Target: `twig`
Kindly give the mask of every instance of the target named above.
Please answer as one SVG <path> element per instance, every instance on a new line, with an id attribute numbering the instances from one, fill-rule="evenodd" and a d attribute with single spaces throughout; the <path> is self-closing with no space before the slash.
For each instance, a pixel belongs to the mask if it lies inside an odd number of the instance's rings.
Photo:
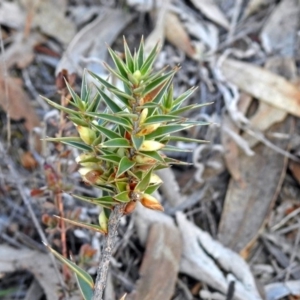
<path id="1" fill-rule="evenodd" d="M 113 211 L 109 218 L 108 225 L 108 233 L 105 239 L 103 247 L 102 257 L 97 272 L 97 276 L 96 280 L 95 285 L 93 300 L 102 300 L 104 291 L 106 284 L 108 273 L 109 264 L 111 259 L 112 253 L 116 244 L 117 230 L 126 205 L 127 204 L 121 204 L 115 206 Z"/>

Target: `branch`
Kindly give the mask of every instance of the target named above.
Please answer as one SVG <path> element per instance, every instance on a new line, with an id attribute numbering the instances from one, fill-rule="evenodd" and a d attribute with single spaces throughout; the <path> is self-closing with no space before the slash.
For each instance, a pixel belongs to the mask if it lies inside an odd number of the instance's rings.
<path id="1" fill-rule="evenodd" d="M 111 259 L 112 253 L 114 249 L 116 241 L 118 227 L 125 208 L 126 204 L 122 204 L 115 206 L 113 211 L 109 218 L 108 225 L 108 234 L 105 239 L 103 249 L 102 257 L 97 272 L 97 276 L 95 284 L 93 300 L 102 300 L 106 284 L 108 273 L 109 264 Z"/>

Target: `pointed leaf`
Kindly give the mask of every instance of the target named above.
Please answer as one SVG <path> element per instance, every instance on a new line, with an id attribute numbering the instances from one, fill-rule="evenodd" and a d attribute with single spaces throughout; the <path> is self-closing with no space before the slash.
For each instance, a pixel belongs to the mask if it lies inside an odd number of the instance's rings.
<path id="1" fill-rule="evenodd" d="M 164 147 L 164 151 L 179 152 L 193 152 L 193 150 L 191 149 L 182 149 L 178 147 L 170 145 L 168 145 Z"/>
<path id="2" fill-rule="evenodd" d="M 132 126 L 128 120 L 122 117 L 119 117 L 119 116 L 102 113 L 96 113 L 88 112 L 90 113 L 85 113 L 86 115 L 94 117 L 97 117 L 103 120 L 111 122 L 116 124 L 121 125 L 130 129 L 132 128 Z"/>
<path id="3" fill-rule="evenodd" d="M 99 105 L 101 101 L 101 98 L 99 94 L 96 94 L 93 99 L 89 104 L 85 111 L 88 112 L 96 112 L 98 109 Z"/>
<path id="4" fill-rule="evenodd" d="M 85 108 L 83 103 L 81 99 L 75 92 L 71 86 L 69 84 L 65 78 L 65 83 L 68 90 L 71 96 L 76 107 L 77 107 L 81 110 L 85 110 L 83 109 Z"/>
<path id="5" fill-rule="evenodd" d="M 105 92 L 101 90 L 102 89 L 96 86 L 97 89 L 102 98 L 106 104 L 113 113 L 116 113 L 122 111 L 122 109 L 111 99 L 107 96 Z"/>
<path id="6" fill-rule="evenodd" d="M 137 62 L 138 70 L 140 70 L 143 64 L 144 58 L 144 42 L 143 35 L 141 39 L 141 40 L 137 54 Z"/>
<path id="7" fill-rule="evenodd" d="M 77 125 L 84 126 L 84 127 L 88 127 L 88 125 L 89 125 L 87 121 L 86 121 L 81 118 L 76 117 L 72 116 L 68 116 L 69 121 L 70 120 Z"/>
<path id="8" fill-rule="evenodd" d="M 183 108 L 179 108 L 179 105 L 174 107 L 173 108 L 169 114 L 169 115 L 173 115 L 176 116 L 181 114 L 186 111 L 190 111 L 194 109 L 200 108 L 204 106 L 212 104 L 214 102 L 209 102 L 211 103 L 207 103 L 196 105 L 194 104 L 182 107 Z"/>
<path id="9" fill-rule="evenodd" d="M 146 119 L 143 125 L 149 124 L 153 124 L 165 122 L 169 122 L 178 120 L 178 117 L 170 115 L 153 115 L 147 118 Z"/>
<path id="10" fill-rule="evenodd" d="M 102 147 L 106 147 L 106 148 L 110 147 L 117 148 L 115 147 L 122 148 L 129 148 L 130 146 L 130 144 L 128 140 L 124 138 L 115 138 L 117 139 L 112 139 L 105 142 L 101 144 Z"/>
<path id="11" fill-rule="evenodd" d="M 151 69 L 154 62 L 158 54 L 159 43 L 157 43 L 154 48 L 153 48 L 148 56 L 140 69 L 140 70 L 143 75 L 148 73 Z"/>
<path id="12" fill-rule="evenodd" d="M 39 96 L 43 99 L 50 105 L 54 107 L 59 110 L 63 111 L 69 114 L 76 116 L 80 115 L 79 114 L 78 112 L 63 106 L 56 103 L 45 97 L 41 96 Z"/>
<path id="13" fill-rule="evenodd" d="M 103 126 L 94 124 L 95 123 L 91 123 L 92 127 L 93 127 L 99 131 L 110 139 L 122 138 L 119 134 L 114 131 L 107 128 Z"/>
<path id="14" fill-rule="evenodd" d="M 127 191 L 123 191 L 125 192 L 122 192 L 114 196 L 114 199 L 121 202 L 129 202 L 131 200 L 129 196 L 129 192 Z"/>
<path id="15" fill-rule="evenodd" d="M 81 293 L 84 299 L 85 300 L 92 300 L 93 294 L 93 290 L 90 286 L 89 284 L 88 284 L 80 277 L 75 273 L 76 280 L 79 287 Z"/>
<path id="16" fill-rule="evenodd" d="M 82 142 L 81 138 L 79 137 L 64 137 L 54 138 L 48 137 L 42 140 L 48 141 L 55 142 Z"/>
<path id="17" fill-rule="evenodd" d="M 164 159 L 161 157 L 157 151 L 150 151 L 142 152 L 144 151 L 140 151 L 137 153 L 143 154 L 143 155 L 154 159 L 159 162 L 164 163 Z"/>
<path id="18" fill-rule="evenodd" d="M 133 59 L 133 58 L 127 43 L 125 38 L 123 35 L 124 50 L 125 54 L 126 64 L 128 68 L 132 73 L 134 72 Z"/>
<path id="19" fill-rule="evenodd" d="M 150 194 L 150 195 L 156 191 L 161 185 L 161 183 L 157 184 L 150 185 L 145 189 L 144 193 L 146 194 Z"/>
<path id="20" fill-rule="evenodd" d="M 99 232 L 103 234 L 107 233 L 103 231 L 99 225 L 96 225 L 83 222 L 75 220 L 71 220 L 71 219 L 64 218 L 54 215 L 54 217 L 58 219 L 63 220 L 67 223 L 72 224 L 72 225 L 84 228 L 95 231 Z"/>
<path id="21" fill-rule="evenodd" d="M 196 139 L 183 137 L 179 136 L 169 136 L 165 137 L 162 141 L 181 141 L 191 143 L 193 142 L 198 143 L 209 143 L 209 141 Z M 164 149 L 165 151 L 165 148 Z"/>
<path id="22" fill-rule="evenodd" d="M 192 88 L 186 91 L 176 99 L 173 101 L 173 105 L 175 106 L 181 104 L 183 102 L 194 93 L 197 88 L 198 87 L 192 87 Z"/>
<path id="23" fill-rule="evenodd" d="M 105 196 L 98 198 L 93 198 L 79 195 L 71 194 L 74 198 L 90 203 L 97 205 L 109 207 L 110 208 L 111 206 L 116 204 L 112 197 L 110 196 Z M 111 190 L 110 191 L 111 193 Z"/>
<path id="24" fill-rule="evenodd" d="M 129 160 L 126 156 L 122 158 L 119 164 L 118 169 L 116 176 L 117 177 L 118 177 L 123 174 L 128 170 L 132 168 L 135 164 L 136 163 L 130 160 Z"/>
<path id="25" fill-rule="evenodd" d="M 86 271 L 82 269 L 74 263 L 68 259 L 64 257 L 49 246 L 50 245 L 45 244 L 48 249 L 62 262 L 65 264 L 73 271 L 84 281 L 92 288 L 94 287 L 94 283 L 92 278 Z"/>
<path id="26" fill-rule="evenodd" d="M 111 163 L 119 165 L 118 164 L 120 163 L 121 159 L 121 157 L 117 155 L 111 154 L 109 155 L 103 155 L 99 156 L 100 159 L 106 161 L 111 162 Z"/>
<path id="27" fill-rule="evenodd" d="M 123 192 L 126 191 L 127 187 L 127 184 L 129 183 L 125 182 L 116 182 L 116 185 L 119 192 Z"/>
<path id="28" fill-rule="evenodd" d="M 108 46 L 108 51 L 111 57 L 114 62 L 115 65 L 119 72 L 123 77 L 127 79 L 127 75 L 130 71 L 129 70 L 125 64 L 117 54 L 109 47 Z"/>
<path id="29" fill-rule="evenodd" d="M 193 126 L 182 124 L 171 124 L 169 125 L 161 126 L 153 132 L 147 135 L 147 139 L 151 139 L 156 138 L 167 135 L 168 134 L 180 131 L 188 128 Z"/>
<path id="30" fill-rule="evenodd" d="M 121 74 L 116 71 L 107 64 L 108 63 L 103 62 L 104 67 L 112 74 L 116 76 L 118 78 L 123 82 L 124 82 L 130 86 L 130 81 L 125 77 Z"/>
<path id="31" fill-rule="evenodd" d="M 81 90 L 81 94 L 80 97 L 83 101 L 87 102 L 89 94 L 89 92 L 88 85 L 86 79 L 87 75 L 87 71 L 85 68 L 84 71 L 82 78 Z"/>
<path id="32" fill-rule="evenodd" d="M 93 148 L 88 145 L 84 143 L 72 141 L 60 141 L 64 144 L 66 144 L 76 148 L 84 151 L 91 152 Z"/>
<path id="33" fill-rule="evenodd" d="M 139 149 L 144 141 L 144 136 L 136 137 L 138 136 L 132 135 L 131 138 L 133 145 L 136 150 L 140 150 Z"/>
<path id="34" fill-rule="evenodd" d="M 134 190 L 137 191 L 144 192 L 149 185 L 151 177 L 152 171 L 153 173 L 153 168 L 151 168 L 146 174 L 143 178 L 137 185 Z"/>
<path id="35" fill-rule="evenodd" d="M 100 82 L 102 84 L 108 89 L 112 92 L 114 90 L 116 90 L 121 92 L 123 91 L 118 90 L 115 86 L 111 84 L 107 81 L 102 78 L 94 73 L 89 71 L 90 75 Z M 128 99 L 124 97 L 117 95 L 118 99 L 122 102 L 128 107 L 129 107 Z"/>

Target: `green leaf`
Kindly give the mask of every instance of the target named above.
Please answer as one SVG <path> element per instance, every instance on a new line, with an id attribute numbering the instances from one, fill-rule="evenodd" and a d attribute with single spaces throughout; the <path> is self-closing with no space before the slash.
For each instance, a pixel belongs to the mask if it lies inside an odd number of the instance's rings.
<path id="1" fill-rule="evenodd" d="M 119 192 L 123 192 L 126 191 L 127 185 L 129 183 L 125 182 L 121 182 L 123 181 L 119 182 L 117 180 L 116 185 Z"/>
<path id="2" fill-rule="evenodd" d="M 107 128 L 103 126 L 92 123 L 91 122 L 92 127 L 93 127 L 110 139 L 122 138 L 119 134 L 114 131 Z"/>
<path id="3" fill-rule="evenodd" d="M 174 69 L 166 74 L 161 76 L 150 83 L 146 83 L 145 82 L 146 86 L 143 93 L 144 96 L 150 93 L 158 88 L 159 88 L 159 92 L 163 87 L 169 80 L 169 79 L 173 77 L 176 71 Z M 158 94 L 158 90 L 157 93 L 155 94 Z"/>
<path id="4" fill-rule="evenodd" d="M 126 62 L 128 69 L 133 73 L 134 71 L 133 58 L 127 43 L 125 37 L 123 36 L 124 49 Z"/>
<path id="5" fill-rule="evenodd" d="M 121 157 L 117 155 L 111 154 L 109 155 L 103 155 L 99 156 L 99 159 L 110 162 L 114 164 L 118 164 L 117 165 L 120 163 L 121 159 Z"/>
<path id="6" fill-rule="evenodd" d="M 132 93 L 130 90 L 126 93 L 115 88 L 116 89 L 108 89 L 109 91 L 119 98 L 120 97 L 122 97 L 129 100 L 134 101 L 135 101 L 135 98 L 131 96 L 131 92 Z M 127 86 L 125 83 L 124 86 Z"/>
<path id="7" fill-rule="evenodd" d="M 143 36 L 142 36 L 141 40 L 137 54 L 137 62 L 138 70 L 140 70 L 143 64 L 144 56 L 144 41 Z"/>
<path id="8" fill-rule="evenodd" d="M 129 160 L 126 156 L 122 158 L 119 164 L 118 169 L 116 176 L 117 177 L 121 176 L 123 174 L 128 170 L 132 168 L 135 164 L 136 163 L 130 160 Z"/>
<path id="9" fill-rule="evenodd" d="M 68 223 L 72 225 L 91 230 L 105 234 L 105 233 L 101 228 L 99 225 L 96 225 L 83 222 L 75 220 L 71 220 L 71 219 L 64 218 L 54 215 L 54 217 L 58 219 L 63 220 Z"/>
<path id="10" fill-rule="evenodd" d="M 163 126 L 162 126 L 157 129 L 153 132 L 147 135 L 147 139 L 152 139 L 167 135 L 168 134 L 180 131 L 190 127 L 192 127 L 193 126 L 182 124 L 171 124 Z"/>
<path id="11" fill-rule="evenodd" d="M 129 148 L 130 146 L 130 144 L 128 140 L 124 138 L 115 138 L 117 139 L 112 139 L 105 142 L 101 144 L 101 146 L 106 148 L 111 147 L 116 148 Z"/>
<path id="12" fill-rule="evenodd" d="M 89 97 L 90 92 L 89 91 L 86 79 L 87 75 L 87 71 L 85 68 L 83 74 L 82 78 L 81 93 L 80 97 L 84 102 L 88 102 L 87 101 Z"/>
<path id="13" fill-rule="evenodd" d="M 89 104 L 86 109 L 86 112 L 95 112 L 97 111 L 99 106 L 101 102 L 101 98 L 99 94 L 96 94 L 93 99 Z"/>
<path id="14" fill-rule="evenodd" d="M 127 74 L 131 72 L 129 70 L 127 67 L 120 57 L 109 47 L 108 46 L 108 51 L 111 57 L 114 62 L 115 65 L 118 70 L 120 75 L 127 79 Z"/>
<path id="15" fill-rule="evenodd" d="M 84 143 L 72 141 L 60 141 L 63 143 L 69 145 L 73 147 L 84 151 L 90 152 L 94 149 L 88 145 Z"/>
<path id="16" fill-rule="evenodd" d="M 125 118 L 114 115 L 107 114 L 103 113 L 96 113 L 88 112 L 90 113 L 86 113 L 86 115 L 99 118 L 103 120 L 111 122 L 116 124 L 121 125 L 130 129 L 132 129 L 132 126 L 130 122 L 126 119 Z"/>
<path id="17" fill-rule="evenodd" d="M 149 185 L 144 192 L 146 194 L 150 194 L 150 195 L 156 191 L 161 185 L 161 183 L 157 184 Z"/>
<path id="18" fill-rule="evenodd" d="M 75 273 L 76 280 L 79 287 L 81 293 L 84 299 L 85 300 L 92 300 L 93 294 L 94 293 L 92 288 L 80 277 Z"/>
<path id="19" fill-rule="evenodd" d="M 174 107 L 173 108 L 169 114 L 172 115 L 176 116 L 181 114 L 186 111 L 190 111 L 194 109 L 200 108 L 204 106 L 212 104 L 213 102 L 209 103 L 201 104 L 196 105 L 194 104 L 182 107 L 183 108 L 179 108 L 179 105 Z"/>
<path id="20" fill-rule="evenodd" d="M 136 150 L 140 150 L 139 149 L 144 141 L 144 136 L 138 137 L 134 135 L 132 135 L 131 138 L 133 145 Z"/>
<path id="21" fill-rule="evenodd" d="M 173 106 L 175 106 L 181 104 L 183 102 L 194 93 L 197 88 L 198 87 L 192 87 L 192 88 L 186 91 L 176 99 L 173 102 Z"/>
<path id="22" fill-rule="evenodd" d="M 79 116 L 79 113 L 78 112 L 63 106 L 56 103 L 45 97 L 41 96 L 39 96 L 43 99 L 50 105 L 59 110 L 63 111 L 67 113 L 75 116 Z"/>
<path id="23" fill-rule="evenodd" d="M 71 194 L 74 198 L 90 203 L 97 205 L 104 206 L 108 207 L 109 208 L 113 205 L 117 204 L 111 196 L 105 196 L 98 198 L 93 198 L 79 195 Z M 111 192 L 111 190 L 108 191 Z"/>
<path id="24" fill-rule="evenodd" d="M 102 84 L 108 89 L 109 89 L 112 93 L 114 89 L 115 90 L 122 92 L 123 91 L 118 90 L 115 86 L 111 84 L 107 81 L 102 78 L 94 73 L 89 71 L 90 75 L 93 77 Z M 122 102 L 128 107 L 129 107 L 128 99 L 122 96 L 118 95 L 117 94 L 118 99 Z"/>
<path id="25" fill-rule="evenodd" d="M 171 157 L 166 157 L 165 160 L 166 163 L 170 164 L 174 165 L 172 164 L 183 165 L 187 165 L 185 166 L 189 165 L 193 165 L 193 163 L 189 163 L 177 160 L 178 159 L 169 158 Z"/>
<path id="26" fill-rule="evenodd" d="M 164 163 L 164 159 L 161 157 L 157 151 L 148 151 L 144 152 L 142 151 L 137 152 L 143 155 L 154 159 L 159 162 Z"/>
<path id="27" fill-rule="evenodd" d="M 125 203 L 130 201 L 129 192 L 127 191 L 123 191 L 125 192 L 122 192 L 114 196 L 114 199 L 121 202 L 125 202 Z"/>
<path id="28" fill-rule="evenodd" d="M 164 151 L 179 152 L 193 152 L 193 150 L 191 149 L 182 149 L 178 147 L 170 145 L 168 145 L 164 147 Z"/>
<path id="29" fill-rule="evenodd" d="M 97 89 L 102 98 L 106 104 L 113 113 L 116 113 L 122 111 L 122 109 L 111 99 L 107 96 L 105 92 L 101 90 L 102 89 L 96 86 Z"/>
<path id="30" fill-rule="evenodd" d="M 45 245 L 59 260 L 65 264 L 73 271 L 84 281 L 92 288 L 94 288 L 94 283 L 92 278 L 86 271 L 82 269 L 74 263 L 68 259 L 64 257 L 49 246 L 50 245 L 45 244 Z"/>
<path id="31" fill-rule="evenodd" d="M 81 118 L 76 117 L 72 116 L 69 116 L 68 119 L 74 123 L 81 126 L 88 127 L 88 125 L 89 125 L 87 121 Z"/>
<path id="32" fill-rule="evenodd" d="M 181 141 L 191 143 L 191 142 L 200 143 L 209 143 L 209 141 L 196 139 L 183 137 L 177 136 L 168 136 L 161 140 L 163 141 L 161 142 L 166 141 Z M 164 149 L 165 151 L 165 148 Z"/>
<path id="33" fill-rule="evenodd" d="M 58 142 L 82 142 L 81 138 L 79 137 L 64 137 L 54 138 L 48 137 L 44 139 L 45 141 Z"/>
<path id="34" fill-rule="evenodd" d="M 178 120 L 178 117 L 170 115 L 154 115 L 147 118 L 146 119 L 143 125 L 150 124 L 154 124 L 164 122 L 169 122 Z"/>
<path id="35" fill-rule="evenodd" d="M 71 96 L 76 107 L 77 107 L 81 110 L 84 110 L 85 108 L 85 107 L 81 99 L 75 92 L 71 86 L 69 84 L 65 78 L 65 83 L 68 90 Z"/>
<path id="36" fill-rule="evenodd" d="M 156 58 L 158 54 L 159 43 L 157 43 L 154 48 L 153 48 L 148 56 L 140 69 L 141 73 L 144 75 L 148 73 L 149 73 Z"/>
<path id="37" fill-rule="evenodd" d="M 153 169 L 152 167 L 146 174 L 143 178 L 136 186 L 134 190 L 137 191 L 144 192 L 147 188 L 149 185 L 151 176 Z"/>
<path id="38" fill-rule="evenodd" d="M 121 74 L 117 72 L 106 63 L 104 62 L 103 64 L 106 69 L 112 74 L 114 75 L 122 81 L 129 85 L 130 87 L 130 81 L 125 77 Z"/>

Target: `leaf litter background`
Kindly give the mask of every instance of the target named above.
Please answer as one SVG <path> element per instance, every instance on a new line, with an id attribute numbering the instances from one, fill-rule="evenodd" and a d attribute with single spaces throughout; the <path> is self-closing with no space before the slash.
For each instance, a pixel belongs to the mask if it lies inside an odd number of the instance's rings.
<path id="1" fill-rule="evenodd" d="M 181 69 L 175 79 L 175 95 L 193 86 L 200 87 L 187 104 L 214 102 L 189 116 L 196 120 L 209 121 L 211 125 L 190 130 L 185 136 L 211 141 L 201 145 L 181 143 L 175 145 L 188 152 L 171 153 L 173 157 L 195 163 L 193 167 L 184 167 L 158 172 L 165 183 L 157 195 L 165 207 L 164 214 L 139 208 L 131 215 L 123 218 L 109 276 L 105 300 L 118 299 L 127 292 L 127 299 L 217 299 L 268 299 L 300 299 L 300 173 L 299 154 L 300 136 L 299 25 L 300 5 L 297 0 L 220 0 L 152 1 L 148 0 L 106 1 L 27 0 L 15 1 L 1 0 L 0 6 L 1 43 L 0 71 L 0 153 L 0 206 L 0 299 L 80 299 L 71 273 L 66 284 L 58 271 L 62 268 L 45 249 L 40 240 L 44 240 L 61 252 L 62 244 L 58 230 L 45 225 L 57 211 L 53 201 L 55 192 L 55 177 L 61 176 L 65 190 L 84 195 L 96 195 L 96 191 L 80 182 L 74 161 L 77 152 L 53 143 L 44 143 L 41 138 L 55 135 L 61 128 L 65 135 L 73 131 L 72 124 L 68 121 L 59 129 L 59 113 L 47 105 L 39 95 L 60 101 L 55 82 L 60 71 L 66 70 L 77 75 L 73 85 L 78 92 L 84 67 L 106 78 L 106 74 L 101 62 L 107 59 L 106 42 L 122 54 L 122 35 L 126 36 L 129 46 L 134 49 L 144 34 L 147 50 L 159 40 L 163 46 L 155 67 L 180 65 Z M 100 249 L 102 238 L 99 234 L 68 226 L 67 235 L 67 251 L 94 276 L 101 254 Z M 76 220 L 97 222 L 98 210 L 75 199 L 68 193 L 62 194 L 66 215 Z M 55 174 L 57 163 L 61 166 L 61 174 Z"/>

